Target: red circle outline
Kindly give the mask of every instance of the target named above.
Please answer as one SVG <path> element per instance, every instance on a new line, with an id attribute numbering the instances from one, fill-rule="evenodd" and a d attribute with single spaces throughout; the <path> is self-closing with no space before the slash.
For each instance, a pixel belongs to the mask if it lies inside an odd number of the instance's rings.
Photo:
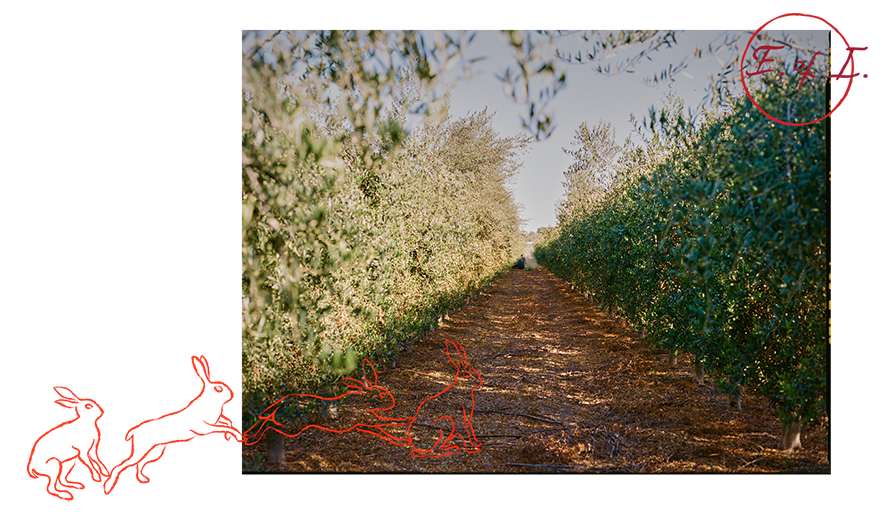
<path id="1" fill-rule="evenodd" d="M 747 44 L 744 48 L 744 52 L 741 56 L 741 84 L 744 88 L 744 91 L 748 98 L 760 112 L 766 115 L 766 117 L 775 122 L 785 125 L 795 126 L 816 124 L 831 115 L 831 110 L 826 114 L 817 120 L 800 124 L 794 124 L 780 120 L 762 109 L 757 103 L 752 96 L 747 84 L 744 79 L 744 59 L 748 52 L 755 37 L 763 30 L 774 26 L 778 26 L 778 24 L 774 24 L 771 26 L 766 26 L 766 28 L 761 28 L 754 32 Z"/>

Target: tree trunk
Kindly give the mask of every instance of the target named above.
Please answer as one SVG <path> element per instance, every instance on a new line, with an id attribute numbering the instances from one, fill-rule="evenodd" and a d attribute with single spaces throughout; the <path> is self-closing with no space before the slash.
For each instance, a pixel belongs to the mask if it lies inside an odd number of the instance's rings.
<path id="1" fill-rule="evenodd" d="M 677 365 L 677 352 L 673 351 L 669 353 L 668 358 L 668 366 L 672 368 L 676 367 Z"/>
<path id="2" fill-rule="evenodd" d="M 781 440 L 779 444 L 779 449 L 793 452 L 802 448 L 800 440 L 801 428 L 799 421 L 795 420 L 791 420 L 786 423 L 782 421 L 782 433 Z"/>
<path id="3" fill-rule="evenodd" d="M 728 395 L 728 411 L 742 411 L 741 405 L 740 398 L 740 391 L 737 390 L 733 393 Z"/>
<path id="4" fill-rule="evenodd" d="M 702 384 L 704 381 L 704 374 L 702 366 L 698 364 L 693 364 L 693 380 L 695 383 Z"/>
<path id="5" fill-rule="evenodd" d="M 267 456 L 269 464 L 285 464 L 285 456 L 284 437 L 275 430 L 271 429 L 266 432 L 264 437 L 267 445 Z"/>

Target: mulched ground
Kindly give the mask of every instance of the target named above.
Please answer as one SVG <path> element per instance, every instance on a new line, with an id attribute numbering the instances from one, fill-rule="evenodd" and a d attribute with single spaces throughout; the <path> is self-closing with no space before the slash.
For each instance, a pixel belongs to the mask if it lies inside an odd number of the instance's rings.
<path id="1" fill-rule="evenodd" d="M 742 412 L 727 411 L 727 401 L 712 382 L 693 383 L 688 359 L 678 359 L 677 367 L 669 368 L 666 354 L 653 352 L 638 334 L 608 316 L 543 268 L 511 271 L 460 312 L 451 315 L 442 327 L 414 342 L 411 350 L 378 367 L 378 384 L 393 392 L 397 406 L 389 412 L 391 417 L 409 417 L 424 400 L 450 385 L 455 371 L 445 354 L 444 338 L 463 344 L 470 365 L 481 373 L 484 385 L 476 391 L 473 425 L 481 447 L 477 453 L 462 452 L 442 457 L 412 457 L 408 447 L 397 446 L 372 435 L 355 431 L 339 434 L 310 429 L 298 437 L 285 439 L 286 464 L 273 466 L 262 460 L 265 441 L 243 449 L 245 472 L 597 473 L 830 473 L 827 427 L 813 425 L 802 434 L 803 449 L 792 454 L 777 449 L 781 430 L 774 411 L 764 399 L 745 394 L 741 399 Z M 365 411 L 367 397 L 349 397 L 339 408 L 337 419 L 327 415 L 311 420 L 332 427 L 373 421 Z M 462 385 L 424 407 L 432 413 L 454 415 L 462 403 L 470 404 L 470 386 Z"/>

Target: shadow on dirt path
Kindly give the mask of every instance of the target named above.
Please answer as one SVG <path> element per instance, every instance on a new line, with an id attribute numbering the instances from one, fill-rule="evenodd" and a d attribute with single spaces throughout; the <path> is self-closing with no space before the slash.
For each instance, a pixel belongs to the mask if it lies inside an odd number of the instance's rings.
<path id="1" fill-rule="evenodd" d="M 476 391 L 473 424 L 481 450 L 433 458 L 412 458 L 408 447 L 397 446 L 366 433 L 334 434 L 313 429 L 285 442 L 287 462 L 280 466 L 261 464 L 262 444 L 243 450 L 250 471 L 329 472 L 489 472 L 505 473 L 546 472 L 752 472 L 830 473 L 826 429 L 818 426 L 803 434 L 803 449 L 791 455 L 776 449 L 780 430 L 775 414 L 764 399 L 743 395 L 741 412 L 728 411 L 726 399 L 711 382 L 692 383 L 688 361 L 682 358 L 674 369 L 667 366 L 667 353 L 653 352 L 637 334 L 612 319 L 543 268 L 511 271 L 473 302 L 454 314 L 437 330 L 422 337 L 391 363 L 378 367 L 378 383 L 396 396 L 396 407 L 389 412 L 393 417 L 413 415 L 420 402 L 451 384 L 454 372 L 445 352 L 445 338 L 464 345 L 469 363 L 481 373 L 484 385 Z M 461 384 L 432 404 L 433 414 L 454 416 L 469 399 L 470 386 Z M 366 403 L 344 403 L 335 422 L 367 422 Z"/>

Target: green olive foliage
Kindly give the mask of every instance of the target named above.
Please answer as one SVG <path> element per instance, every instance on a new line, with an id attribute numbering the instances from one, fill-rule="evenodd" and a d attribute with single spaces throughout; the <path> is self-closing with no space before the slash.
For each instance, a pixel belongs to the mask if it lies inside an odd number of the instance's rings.
<path id="1" fill-rule="evenodd" d="M 435 106 L 429 96 L 444 65 L 460 55 L 457 42 L 447 37 L 433 44 L 413 32 L 329 32 L 274 34 L 264 43 L 256 33 L 243 36 L 257 42 L 244 53 L 242 117 L 242 261 L 244 426 L 251 422 L 266 403 L 289 391 L 320 391 L 339 375 L 355 369 L 361 357 L 386 357 L 426 330 L 509 267 L 521 251 L 519 209 L 508 187 L 519 166 L 517 156 L 529 145 L 528 137 L 501 138 L 492 128 L 491 115 L 484 110 L 459 119 L 449 118 L 446 100 Z"/>
<path id="2" fill-rule="evenodd" d="M 535 246 L 537 261 L 591 296 L 594 301 L 646 330 L 649 340 L 662 349 L 684 352 L 716 379 L 724 392 L 735 392 L 741 387 L 771 400 L 783 424 L 808 423 L 827 411 L 828 319 L 829 266 L 827 241 L 828 195 L 826 123 L 797 127 L 777 124 L 758 111 L 747 97 L 730 101 L 726 112 L 705 115 L 705 122 L 692 126 L 683 114 L 681 102 L 672 98 L 664 110 L 661 128 L 642 149 L 626 146 L 613 154 L 602 124 L 589 134 L 586 128 L 576 133 L 576 143 L 597 142 L 596 149 L 576 149 L 576 163 L 567 175 L 567 198 L 560 206 L 557 228 L 545 232 Z M 788 83 L 753 89 L 759 106 L 792 122 L 825 116 L 827 103 L 821 81 L 799 88 Z M 609 187 L 593 186 L 605 172 Z M 588 153 L 605 154 L 605 162 L 587 157 Z"/>

